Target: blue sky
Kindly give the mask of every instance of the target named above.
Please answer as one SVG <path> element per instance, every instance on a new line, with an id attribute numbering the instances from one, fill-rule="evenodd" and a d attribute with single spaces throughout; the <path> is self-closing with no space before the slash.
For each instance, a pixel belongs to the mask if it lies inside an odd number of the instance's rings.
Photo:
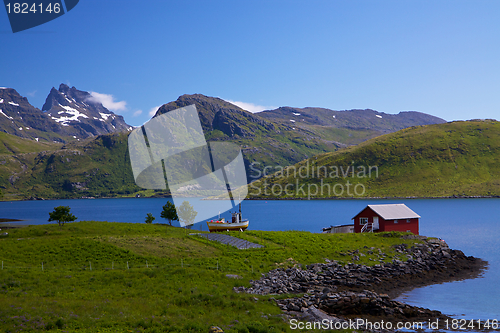
<path id="1" fill-rule="evenodd" d="M 389 113 L 412 110 L 439 116 L 449 121 L 479 118 L 500 118 L 500 1 L 350 0 L 269 1 L 249 0 L 210 1 L 126 0 L 81 0 L 74 9 L 61 17 L 45 24 L 16 34 L 12 34 L 5 9 L 0 11 L 0 86 L 14 88 L 35 106 L 41 108 L 51 87 L 64 83 L 79 89 L 98 93 L 114 103 L 109 108 L 124 116 L 127 124 L 140 125 L 149 119 L 149 111 L 184 94 L 198 93 L 251 104 L 246 108 L 253 110 L 283 106 L 305 107 L 309 106 L 324 107 L 336 110 L 367 108 Z"/>

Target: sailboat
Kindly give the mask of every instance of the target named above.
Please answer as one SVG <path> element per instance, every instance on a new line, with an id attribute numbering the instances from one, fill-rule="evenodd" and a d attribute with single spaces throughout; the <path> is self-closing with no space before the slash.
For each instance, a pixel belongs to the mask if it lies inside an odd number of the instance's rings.
<path id="1" fill-rule="evenodd" d="M 241 206 L 241 202 L 239 205 L 239 212 L 231 212 L 232 218 L 231 222 L 226 222 L 224 218 L 220 218 L 219 214 L 219 219 L 215 220 L 207 221 L 207 225 L 210 232 L 225 231 L 243 231 L 248 228 L 249 223 L 248 219 L 244 220 L 242 219 Z"/>

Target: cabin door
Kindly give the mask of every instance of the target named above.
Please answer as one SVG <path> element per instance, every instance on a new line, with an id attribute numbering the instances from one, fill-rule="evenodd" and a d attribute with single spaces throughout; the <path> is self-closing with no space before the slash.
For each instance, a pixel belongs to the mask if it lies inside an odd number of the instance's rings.
<path id="1" fill-rule="evenodd" d="M 378 216 L 374 216 L 376 217 L 373 217 L 373 230 L 379 230 L 379 220 Z"/>

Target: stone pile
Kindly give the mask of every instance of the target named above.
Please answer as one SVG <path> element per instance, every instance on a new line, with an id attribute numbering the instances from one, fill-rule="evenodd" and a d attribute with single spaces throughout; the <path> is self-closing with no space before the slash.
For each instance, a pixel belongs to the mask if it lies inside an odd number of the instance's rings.
<path id="1" fill-rule="evenodd" d="M 417 318 L 437 318 L 442 316 L 441 312 L 412 306 L 396 301 L 391 300 L 387 294 L 378 294 L 374 292 L 366 290 L 358 293 L 349 291 L 337 292 L 332 292 L 327 288 L 321 292 L 315 292 L 311 294 L 306 293 L 301 298 L 282 299 L 276 301 L 280 308 L 285 311 L 292 312 L 306 312 L 309 307 L 313 306 L 326 312 L 344 316 L 354 316 L 365 315 L 377 317 L 381 316 L 394 319 Z"/>
<path id="2" fill-rule="evenodd" d="M 331 322 L 345 323 L 353 318 L 382 318 L 389 321 L 411 320 L 450 319 L 438 311 L 411 306 L 391 299 L 403 288 L 407 288 L 460 278 L 476 276 L 485 263 L 479 259 L 465 256 L 462 251 L 450 249 L 444 241 L 436 239 L 429 239 L 419 236 L 425 243 L 418 243 L 410 247 L 406 244 L 395 245 L 393 248 L 396 253 L 392 262 L 384 262 L 388 256 L 379 249 L 365 247 L 366 255 L 358 250 L 349 253 L 353 261 L 359 260 L 359 256 L 375 255 L 381 263 L 370 266 L 353 263 L 344 264 L 334 261 L 309 265 L 304 269 L 295 266 L 287 269 L 279 268 L 269 272 L 256 281 L 251 281 L 251 287 L 234 287 L 235 291 L 261 295 L 272 294 L 286 294 L 305 293 L 300 297 L 275 300 L 279 307 L 290 316 L 312 321 L 328 318 Z M 376 330 L 366 327 L 364 331 L 377 332 L 385 332 L 393 330 Z"/>
<path id="3" fill-rule="evenodd" d="M 336 261 L 308 265 L 307 269 L 303 270 L 296 267 L 286 269 L 278 268 L 261 277 L 259 281 L 251 281 L 252 288 L 238 287 L 234 291 L 255 294 L 311 293 L 327 287 L 334 290 L 339 287 L 361 290 L 399 278 L 414 276 L 424 276 L 435 270 L 447 270 L 448 266 L 452 267 L 455 261 L 472 261 L 476 258 L 465 256 L 462 251 L 450 249 L 444 241 L 431 239 L 422 244 L 419 243 L 409 249 L 406 244 L 401 244 L 394 247 L 399 256 L 405 255 L 408 260 L 404 261 L 395 258 L 392 262 L 384 262 L 373 266 L 351 263 L 343 265 Z M 457 272 L 451 268 L 448 273 L 451 277 Z M 382 252 L 381 257 L 386 257 Z"/>

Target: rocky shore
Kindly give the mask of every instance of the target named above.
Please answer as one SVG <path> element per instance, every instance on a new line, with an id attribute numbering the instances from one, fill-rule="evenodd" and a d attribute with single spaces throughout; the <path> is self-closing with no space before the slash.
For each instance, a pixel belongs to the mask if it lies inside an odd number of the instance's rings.
<path id="1" fill-rule="evenodd" d="M 276 300 L 281 309 L 293 317 L 311 321 L 318 320 L 322 316 L 334 321 L 344 321 L 356 318 L 382 319 L 393 322 L 404 320 L 428 320 L 448 317 L 439 312 L 416 307 L 392 300 L 403 292 L 421 286 L 455 280 L 477 277 L 487 264 L 480 259 L 464 255 L 463 251 L 450 249 L 444 241 L 414 235 L 424 241 L 409 247 L 405 244 L 394 246 L 399 258 L 406 257 L 407 261 L 395 259 L 391 262 L 381 262 L 371 266 L 354 263 L 362 254 L 357 251 L 350 253 L 353 263 L 342 265 L 336 261 L 308 265 L 305 270 L 298 267 L 284 269 L 280 268 L 270 272 L 257 281 L 251 281 L 252 286 L 248 288 L 243 287 L 233 288 L 237 292 L 243 292 L 262 295 L 275 294 L 304 294 L 300 297 Z M 381 261 L 387 256 L 378 249 L 372 248 L 367 250 L 377 253 Z"/>

